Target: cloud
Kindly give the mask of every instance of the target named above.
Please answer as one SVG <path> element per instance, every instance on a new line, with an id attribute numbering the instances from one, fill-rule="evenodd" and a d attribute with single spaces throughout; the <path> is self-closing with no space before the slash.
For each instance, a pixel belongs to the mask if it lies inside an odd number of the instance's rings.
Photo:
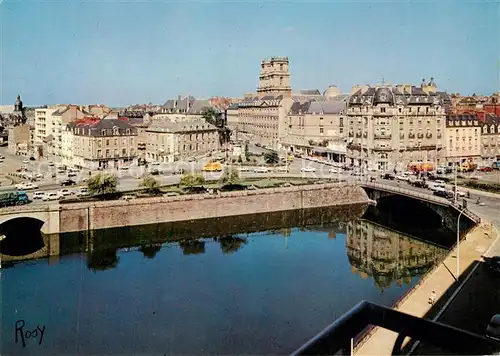
<path id="1" fill-rule="evenodd" d="M 284 28 L 283 31 L 283 32 L 287 33 L 291 33 L 295 31 L 295 27 L 292 26 L 288 26 Z"/>

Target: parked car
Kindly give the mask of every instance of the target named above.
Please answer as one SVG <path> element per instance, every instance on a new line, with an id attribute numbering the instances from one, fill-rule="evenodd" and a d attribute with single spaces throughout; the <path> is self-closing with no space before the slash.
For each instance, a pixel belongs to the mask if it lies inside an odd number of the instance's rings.
<path id="1" fill-rule="evenodd" d="M 123 195 L 121 199 L 124 200 L 131 200 L 135 198 L 133 195 Z"/>
<path id="2" fill-rule="evenodd" d="M 64 197 L 69 196 L 73 194 L 73 192 L 72 192 L 68 189 L 61 189 L 59 192 L 60 195 Z"/>
<path id="3" fill-rule="evenodd" d="M 77 197 L 81 197 L 88 196 L 90 195 L 88 189 L 89 188 L 82 187 L 84 188 L 80 188 L 76 193 Z"/>
<path id="4" fill-rule="evenodd" d="M 70 177 L 76 177 L 77 175 L 77 173 L 75 172 L 68 172 L 67 176 Z"/>
<path id="5" fill-rule="evenodd" d="M 254 169 L 254 173 L 268 173 L 269 171 L 270 170 L 266 167 L 257 167 Z"/>
<path id="6" fill-rule="evenodd" d="M 301 172 L 316 172 L 316 169 L 312 167 L 303 167 L 302 169 L 301 167 Z"/>
<path id="7" fill-rule="evenodd" d="M 448 199 L 453 198 L 454 196 L 453 192 L 445 190 L 446 189 L 441 189 L 434 191 L 433 194 L 440 197 Z"/>
<path id="8" fill-rule="evenodd" d="M 55 165 L 53 161 L 49 161 L 48 164 L 48 165 L 52 167 L 53 166 Z"/>
<path id="9" fill-rule="evenodd" d="M 397 175 L 395 178 L 396 180 L 401 181 L 408 181 L 408 177 L 404 175 L 400 174 L 401 175 Z"/>
<path id="10" fill-rule="evenodd" d="M 250 168 L 245 166 L 242 166 L 237 169 L 241 172 L 248 172 L 252 170 Z"/>
<path id="11" fill-rule="evenodd" d="M 340 169 L 338 168 L 331 168 L 327 171 L 332 174 L 333 173 L 340 173 Z"/>
<path id="12" fill-rule="evenodd" d="M 53 201 L 61 199 L 63 197 L 58 193 L 60 192 L 53 191 L 51 192 L 46 193 L 42 199 L 44 201 Z"/>
<path id="13" fill-rule="evenodd" d="M 76 182 L 70 179 L 66 179 L 68 180 L 64 180 L 60 182 L 60 185 L 63 186 L 67 186 L 76 185 Z"/>
<path id="14" fill-rule="evenodd" d="M 23 162 L 24 164 L 28 164 L 30 162 L 29 159 L 24 159 Z"/>
<path id="15" fill-rule="evenodd" d="M 395 175 L 394 175 L 390 173 L 386 173 L 382 175 L 381 176 L 382 179 L 390 180 L 394 180 L 396 178 Z"/>
<path id="16" fill-rule="evenodd" d="M 38 192 L 34 192 L 33 197 L 34 200 L 43 199 L 43 198 L 46 194 L 45 192 L 41 191 L 36 191 Z"/>
<path id="17" fill-rule="evenodd" d="M 486 329 L 485 336 L 496 341 L 500 341 L 500 314 L 495 314 L 491 319 Z"/>
<path id="18" fill-rule="evenodd" d="M 423 180 L 421 180 L 417 179 L 412 182 L 412 185 L 419 188 L 428 188 L 428 184 Z"/>

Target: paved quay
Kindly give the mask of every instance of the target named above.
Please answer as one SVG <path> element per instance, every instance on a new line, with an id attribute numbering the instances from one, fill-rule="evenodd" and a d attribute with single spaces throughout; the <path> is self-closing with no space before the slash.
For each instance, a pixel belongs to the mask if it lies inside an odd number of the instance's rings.
<path id="1" fill-rule="evenodd" d="M 431 308 L 431 306 L 428 302 L 429 297 L 434 289 L 438 300 L 444 295 L 450 293 L 450 287 L 456 287 L 456 282 L 455 278 L 457 262 L 456 257 L 457 252 L 455 248 L 445 259 L 445 260 L 426 275 L 419 286 L 411 290 L 393 309 L 421 318 L 426 316 Z M 488 223 L 482 223 L 469 232 L 466 239 L 460 245 L 460 274 L 469 269 L 471 265 L 482 259 L 481 256 L 486 252 L 497 237 L 498 232 Z M 390 355 L 398 334 L 394 332 L 381 328 L 377 327 L 357 345 L 354 351 L 354 355 Z"/>

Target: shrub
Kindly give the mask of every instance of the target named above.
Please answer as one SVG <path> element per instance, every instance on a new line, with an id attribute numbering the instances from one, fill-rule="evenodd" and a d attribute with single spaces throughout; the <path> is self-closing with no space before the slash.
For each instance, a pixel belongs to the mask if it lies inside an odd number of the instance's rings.
<path id="1" fill-rule="evenodd" d="M 111 195 L 117 192 L 117 179 L 115 175 L 111 174 L 107 174 L 99 173 L 89 179 L 87 185 L 89 192 L 93 195 Z"/>

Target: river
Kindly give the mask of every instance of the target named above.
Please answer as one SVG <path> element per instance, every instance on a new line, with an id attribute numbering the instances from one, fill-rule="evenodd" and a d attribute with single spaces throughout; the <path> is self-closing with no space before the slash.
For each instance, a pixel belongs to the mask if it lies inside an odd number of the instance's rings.
<path id="1" fill-rule="evenodd" d="M 217 220 L 198 221 L 133 228 L 124 228 L 61 236 L 61 250 L 65 254 L 56 258 L 17 263 L 1 271 L 2 304 L 1 308 L 1 355 L 111 354 L 115 355 L 212 354 L 284 354 L 293 350 L 360 301 L 368 300 L 391 307 L 445 252 L 445 248 L 409 236 L 365 219 L 360 219 L 366 207 L 352 209 L 317 209 L 307 212 L 282 213 Z"/>

